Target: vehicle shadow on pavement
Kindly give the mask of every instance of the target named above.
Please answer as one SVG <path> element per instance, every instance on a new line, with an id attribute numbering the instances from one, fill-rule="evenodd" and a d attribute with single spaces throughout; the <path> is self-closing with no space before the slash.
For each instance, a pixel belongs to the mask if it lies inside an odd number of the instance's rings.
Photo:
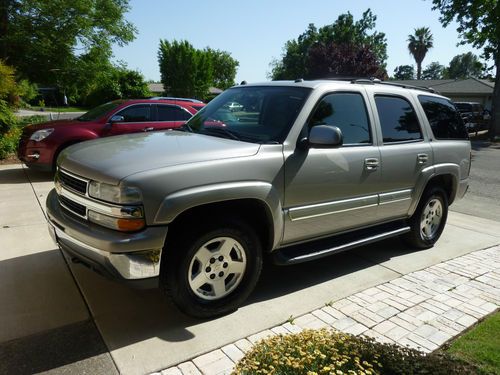
<path id="1" fill-rule="evenodd" d="M 258 286 L 247 303 L 253 303 L 270 299 L 295 292 L 302 289 L 321 284 L 364 269 L 372 267 L 391 259 L 394 256 L 398 256 L 414 252 L 418 250 L 408 248 L 397 238 L 393 238 L 322 258 L 317 260 L 295 265 L 287 266 L 277 266 L 268 262 L 264 267 Z"/>
<path id="2" fill-rule="evenodd" d="M 24 168 L 20 165 L 16 168 L 0 169 L 0 185 L 15 184 L 24 184 L 29 181 L 30 182 L 45 182 L 53 180 L 54 176 L 52 172 L 47 172 L 31 170 Z"/>

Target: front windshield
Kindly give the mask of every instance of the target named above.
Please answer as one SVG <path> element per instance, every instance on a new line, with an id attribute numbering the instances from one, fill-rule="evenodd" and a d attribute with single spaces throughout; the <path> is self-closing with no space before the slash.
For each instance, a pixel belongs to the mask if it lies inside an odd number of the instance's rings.
<path id="1" fill-rule="evenodd" d="M 468 112 L 472 111 L 472 105 L 468 103 L 455 103 L 455 105 L 460 112 Z"/>
<path id="2" fill-rule="evenodd" d="M 269 86 L 240 86 L 228 90 L 218 96 L 192 118 L 188 121 L 187 125 L 193 132 L 257 143 L 282 143 L 310 92 L 309 88 L 284 86 L 279 87 Z"/>
<path id="3" fill-rule="evenodd" d="M 82 121 L 94 121 L 100 118 L 107 113 L 116 108 L 123 103 L 121 102 L 123 101 L 112 101 L 114 102 L 109 102 L 101 105 L 92 109 L 81 116 L 77 118 L 77 120 Z"/>

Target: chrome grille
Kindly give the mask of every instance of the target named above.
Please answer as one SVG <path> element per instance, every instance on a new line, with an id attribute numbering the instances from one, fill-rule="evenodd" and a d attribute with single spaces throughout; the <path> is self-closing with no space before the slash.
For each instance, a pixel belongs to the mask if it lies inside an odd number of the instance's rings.
<path id="1" fill-rule="evenodd" d="M 69 174 L 62 170 L 59 170 L 58 173 L 59 180 L 62 186 L 82 194 L 85 195 L 87 191 L 87 187 L 88 181 L 81 179 Z"/>
<path id="2" fill-rule="evenodd" d="M 86 217 L 86 207 L 82 205 L 71 200 L 64 196 L 59 196 L 59 202 L 61 203 L 62 207 L 74 214 L 75 214 L 81 217 Z"/>

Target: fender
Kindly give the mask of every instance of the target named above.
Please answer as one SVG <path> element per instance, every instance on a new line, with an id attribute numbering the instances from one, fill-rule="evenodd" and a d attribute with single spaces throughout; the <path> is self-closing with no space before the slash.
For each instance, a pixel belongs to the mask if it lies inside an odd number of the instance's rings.
<path id="1" fill-rule="evenodd" d="M 417 182 L 415 188 L 415 196 L 409 209 L 409 216 L 413 215 L 424 191 L 430 180 L 441 175 L 450 175 L 453 177 L 452 190 L 450 197 L 450 201 L 453 201 L 457 191 L 458 181 L 460 181 L 460 166 L 456 164 L 450 163 L 444 163 L 438 164 L 425 168 L 421 171 L 420 177 Z"/>
<path id="2" fill-rule="evenodd" d="M 207 185 L 178 191 L 168 195 L 164 198 L 155 216 L 154 225 L 164 225 L 170 223 L 179 215 L 183 212 L 189 209 L 206 204 L 242 199 L 255 199 L 264 203 L 273 221 L 273 248 L 277 246 L 281 240 L 283 234 L 284 226 L 282 204 L 279 193 L 276 190 L 270 183 L 258 181 L 243 181 L 239 182 L 233 182 Z"/>

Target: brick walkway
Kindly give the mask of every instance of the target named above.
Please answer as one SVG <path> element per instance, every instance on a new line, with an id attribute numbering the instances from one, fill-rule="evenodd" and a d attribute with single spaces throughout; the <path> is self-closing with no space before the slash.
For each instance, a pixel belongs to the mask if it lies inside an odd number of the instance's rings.
<path id="1" fill-rule="evenodd" d="M 236 363 L 253 344 L 270 335 L 295 333 L 305 329 L 331 328 L 356 335 L 364 335 L 372 337 L 381 342 L 396 343 L 418 349 L 424 352 L 431 352 L 475 323 L 483 317 L 495 311 L 500 305 L 500 246 L 483 249 L 403 276 L 386 283 L 368 289 L 337 301 L 326 303 L 324 307 L 280 325 L 248 337 L 155 374 L 167 375 L 198 374 L 212 375 L 229 374 Z"/>

